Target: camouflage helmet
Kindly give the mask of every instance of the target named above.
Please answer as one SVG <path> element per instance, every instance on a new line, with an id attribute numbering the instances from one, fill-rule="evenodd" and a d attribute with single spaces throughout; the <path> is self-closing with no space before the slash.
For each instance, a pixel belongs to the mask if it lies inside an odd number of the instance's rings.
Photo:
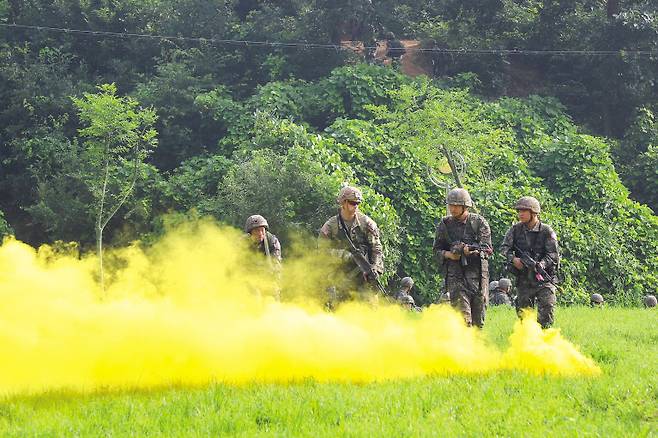
<path id="1" fill-rule="evenodd" d="M 447 204 L 452 205 L 459 205 L 467 207 L 473 207 L 473 202 L 468 191 L 462 188 L 454 188 L 448 192 L 446 200 Z"/>
<path id="2" fill-rule="evenodd" d="M 604 303 L 604 299 L 602 295 L 597 293 L 595 293 L 591 295 L 590 300 L 591 303 L 600 304 Z"/>
<path id="3" fill-rule="evenodd" d="M 535 198 L 530 196 L 522 196 L 516 203 L 514 207 L 517 210 L 529 210 L 536 214 L 539 214 L 541 210 L 539 201 Z"/>
<path id="4" fill-rule="evenodd" d="M 499 281 L 499 288 L 506 290 L 508 290 L 511 286 L 511 280 L 507 278 L 501 278 Z"/>
<path id="5" fill-rule="evenodd" d="M 245 233 L 250 233 L 254 229 L 260 227 L 264 227 L 268 231 L 269 227 L 267 220 L 263 216 L 259 215 L 253 215 L 248 217 L 245 223 Z"/>
<path id="6" fill-rule="evenodd" d="M 410 277 L 403 277 L 401 281 L 401 287 L 404 288 L 409 288 L 413 287 L 414 283 L 413 279 Z"/>
<path id="7" fill-rule="evenodd" d="M 489 284 L 489 290 L 492 291 L 498 288 L 499 286 L 499 282 L 497 281 L 491 281 Z"/>
<path id="8" fill-rule="evenodd" d="M 337 203 L 341 204 L 346 201 L 362 202 L 363 197 L 361 192 L 358 188 L 351 186 L 346 186 L 341 189 L 337 198 Z"/>
<path id="9" fill-rule="evenodd" d="M 652 295 L 648 295 L 644 297 L 644 304 L 646 308 L 654 307 L 658 304 L 657 301 L 656 297 Z"/>

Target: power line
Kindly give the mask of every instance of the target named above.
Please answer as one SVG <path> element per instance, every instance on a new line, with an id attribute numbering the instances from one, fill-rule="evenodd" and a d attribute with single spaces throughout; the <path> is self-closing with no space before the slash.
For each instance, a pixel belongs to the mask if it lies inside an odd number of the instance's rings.
<path id="1" fill-rule="evenodd" d="M 159 40 L 163 41 L 180 41 L 216 45 L 228 45 L 248 47 L 297 48 L 309 50 L 333 50 L 337 51 L 344 50 L 352 51 L 357 50 L 374 50 L 378 48 L 374 46 L 357 46 L 303 42 L 278 42 L 225 39 L 194 37 L 145 34 L 122 32 L 99 31 L 75 29 L 8 23 L 0 23 L 0 27 L 30 30 L 55 32 L 68 34 L 128 39 L 126 38 Z M 658 56 L 658 50 L 540 50 L 518 49 L 475 49 L 459 48 L 455 49 L 435 47 L 428 48 L 414 47 L 406 47 L 404 52 L 416 52 L 461 55 L 506 55 L 551 56 L 618 56 L 622 55 L 645 56 Z"/>

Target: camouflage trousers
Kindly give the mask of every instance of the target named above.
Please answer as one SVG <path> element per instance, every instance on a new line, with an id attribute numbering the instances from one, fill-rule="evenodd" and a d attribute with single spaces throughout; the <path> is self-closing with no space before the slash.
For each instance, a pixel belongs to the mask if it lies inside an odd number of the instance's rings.
<path id="1" fill-rule="evenodd" d="M 517 314 L 521 317 L 522 309 L 533 308 L 535 303 L 537 303 L 538 318 L 536 319 L 543 328 L 548 328 L 554 323 L 554 309 L 556 301 L 555 287 L 552 283 L 539 285 L 523 284 L 517 284 L 517 291 L 516 306 Z"/>
<path id="2" fill-rule="evenodd" d="M 448 275 L 446 286 L 446 290 L 449 291 L 451 306 L 461 312 L 467 325 L 470 326 L 474 325 L 478 327 L 482 328 L 484 324 L 486 308 L 486 302 L 485 297 L 480 288 L 481 281 L 479 272 L 471 273 L 467 271 L 465 276 Z"/>

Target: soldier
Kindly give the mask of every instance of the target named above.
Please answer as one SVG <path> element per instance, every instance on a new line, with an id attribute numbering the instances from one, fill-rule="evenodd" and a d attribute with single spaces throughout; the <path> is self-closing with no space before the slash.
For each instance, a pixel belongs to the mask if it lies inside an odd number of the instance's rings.
<path id="1" fill-rule="evenodd" d="M 346 186 L 341 189 L 337 198 L 340 208 L 336 216 L 329 218 L 321 228 L 319 234 L 319 239 L 328 239 L 331 243 L 333 248 L 332 253 L 345 261 L 344 266 L 348 281 L 352 283 L 348 287 L 357 290 L 364 295 L 369 293 L 368 282 L 378 282 L 378 276 L 384 272 L 384 262 L 382 245 L 380 239 L 380 233 L 375 221 L 359 211 L 359 205 L 362 201 L 362 193 L 357 187 Z M 353 252 L 357 252 L 361 257 L 361 263 L 354 257 Z M 365 261 L 368 266 L 363 266 Z"/>
<path id="2" fill-rule="evenodd" d="M 511 289 L 512 283 L 510 279 L 504 277 L 499 280 L 498 290 L 499 290 L 507 297 L 508 301 L 506 304 L 512 305 L 512 302 L 513 298 L 511 294 Z"/>
<path id="3" fill-rule="evenodd" d="M 492 306 L 505 305 L 511 306 L 511 301 L 507 293 L 509 289 L 509 285 L 508 285 L 502 281 L 506 279 L 509 283 L 509 279 L 504 278 L 499 281 L 495 282 L 495 288 L 490 287 L 491 294 L 490 303 Z M 503 283 L 505 287 L 503 287 Z"/>
<path id="4" fill-rule="evenodd" d="M 591 295 L 590 299 L 590 303 L 591 307 L 602 307 L 604 302 L 604 299 L 602 295 L 597 293 L 595 293 Z"/>
<path id="5" fill-rule="evenodd" d="M 651 295 L 646 295 L 644 298 L 644 304 L 646 308 L 651 308 L 656 307 L 657 303 L 657 300 L 655 296 Z"/>
<path id="6" fill-rule="evenodd" d="M 495 292 L 498 287 L 499 282 L 494 280 L 489 283 L 489 291 L 490 297 Z"/>
<path id="7" fill-rule="evenodd" d="M 532 308 L 536 300 L 538 309 L 538 321 L 544 329 L 550 327 L 554 321 L 554 308 L 556 301 L 555 293 L 560 256 L 556 234 L 551 227 L 540 221 L 539 216 L 541 210 L 539 201 L 535 197 L 523 196 L 515 205 L 519 222 L 512 226 L 507 232 L 502 245 L 501 251 L 507 262 L 507 267 L 517 278 L 517 295 L 516 302 L 517 314 L 521 317 L 521 309 Z"/>
<path id="8" fill-rule="evenodd" d="M 249 235 L 253 250 L 261 253 L 270 258 L 278 264 L 281 262 L 281 246 L 277 237 L 273 234 L 269 232 L 269 226 L 267 221 L 262 215 L 252 215 L 246 219 L 244 231 Z"/>
<path id="9" fill-rule="evenodd" d="M 415 301 L 411 295 L 407 294 L 403 296 L 398 300 L 401 306 L 409 310 L 417 312 L 422 312 L 421 308 L 415 305 Z"/>
<path id="10" fill-rule="evenodd" d="M 470 195 L 465 189 L 457 188 L 448 192 L 447 201 L 450 215 L 442 218 L 437 227 L 433 247 L 433 253 L 437 257 L 439 264 L 445 266 L 446 291 L 449 295 L 453 307 L 460 310 L 467 325 L 483 326 L 488 284 L 488 262 L 487 258 L 492 252 L 490 228 L 486 220 L 481 216 L 468 211 L 473 205 Z"/>
<path id="11" fill-rule="evenodd" d="M 401 279 L 400 288 L 394 297 L 397 301 L 400 301 L 405 295 L 409 295 L 414 285 L 414 280 L 410 277 L 405 277 Z"/>
<path id="12" fill-rule="evenodd" d="M 410 277 L 404 277 L 401 281 L 401 287 L 394 297 L 397 302 L 404 307 L 408 308 L 408 309 L 420 312 L 422 310 L 417 306 L 415 305 L 415 301 L 410 294 L 411 290 L 413 289 L 414 283 L 413 279 Z"/>
<path id="13" fill-rule="evenodd" d="M 263 254 L 268 264 L 273 281 L 272 285 L 273 289 L 265 294 L 271 295 L 278 301 L 281 297 L 281 291 L 280 287 L 281 275 L 281 245 L 277 237 L 273 234 L 269 232 L 269 226 L 267 221 L 262 215 L 253 215 L 247 218 L 244 229 L 249 241 L 249 246 L 253 252 Z M 259 287 L 255 287 L 253 292 L 260 296 L 264 291 Z"/>

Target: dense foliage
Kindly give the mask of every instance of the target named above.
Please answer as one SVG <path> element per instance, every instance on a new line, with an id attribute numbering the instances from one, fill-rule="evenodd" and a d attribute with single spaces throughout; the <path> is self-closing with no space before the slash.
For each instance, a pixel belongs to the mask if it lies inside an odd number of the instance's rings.
<path id="1" fill-rule="evenodd" d="M 354 63 L 360 57 L 348 51 L 208 43 L 169 39 L 117 38 L 0 27 L 0 230 L 33 244 L 65 240 L 90 248 L 95 240 L 93 212 L 98 202 L 84 176 L 94 174 L 98 162 L 88 159 L 96 141 L 87 129 L 104 118 L 102 110 L 89 119 L 78 110 L 83 99 L 102 101 L 105 93 L 148 116 L 148 143 L 159 146 L 137 169 L 139 177 L 125 204 L 107 225 L 106 236 L 115 244 L 154 238 L 173 217 L 210 215 L 239 227 L 254 211 L 266 215 L 286 245 L 297 230 L 312 235 L 335 210 L 334 198 L 342 181 L 365 188 L 364 210 L 378 222 L 385 238 L 388 278 L 413 275 L 422 302 L 437 298 L 442 274 L 430 255 L 434 226 L 444 212 L 445 187 L 455 183 L 437 170 L 445 165 L 440 145 L 464 158 L 463 181 L 492 226 L 496 246 L 514 219 L 513 201 L 524 193 L 538 196 L 545 208 L 544 218 L 558 230 L 565 257 L 560 276 L 564 280 L 558 297 L 564 302 L 583 302 L 594 289 L 618 303 L 634 303 L 658 281 L 658 220 L 650 209 L 629 199 L 629 194 L 655 210 L 658 176 L 655 57 L 618 54 L 611 57 L 552 57 L 419 55 L 431 68 L 434 78 L 401 76 L 394 69 Z M 423 44 L 439 48 L 487 48 L 657 50 L 658 16 L 653 2 L 484 2 L 468 3 L 445 0 L 366 1 L 229 1 L 218 4 L 193 0 L 119 3 L 15 2 L 0 0 L 0 23 L 18 23 L 91 30 L 260 41 L 338 42 L 346 38 L 372 42 L 386 30 L 425 40 Z M 115 181 L 130 177 L 130 167 L 116 166 Z M 500 257 L 493 259 L 494 277 L 502 273 Z M 510 97 L 534 92 L 556 97 Z M 592 135 L 592 131 L 616 136 L 615 141 Z"/>

